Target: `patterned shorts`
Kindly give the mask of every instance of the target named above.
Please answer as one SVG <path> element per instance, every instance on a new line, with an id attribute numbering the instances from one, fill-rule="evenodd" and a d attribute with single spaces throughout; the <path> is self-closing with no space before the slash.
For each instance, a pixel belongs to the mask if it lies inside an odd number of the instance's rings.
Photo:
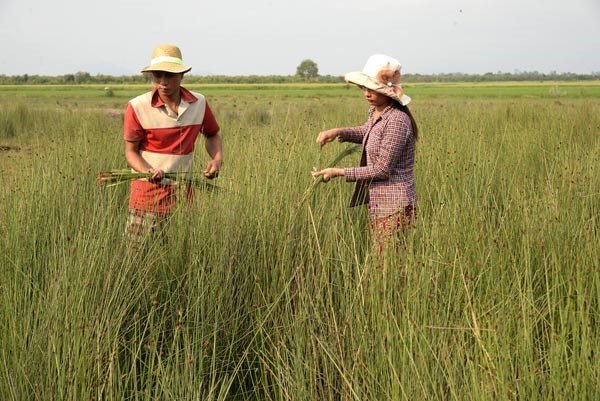
<path id="1" fill-rule="evenodd" d="M 162 232 L 166 216 L 164 213 L 152 212 L 134 209 L 130 209 L 126 229 L 126 233 L 130 238 L 136 242 L 139 242 L 147 238 L 156 236 Z"/>
<path id="2" fill-rule="evenodd" d="M 409 228 L 413 226 L 416 218 L 416 210 L 412 205 L 408 205 L 403 210 L 386 217 L 378 218 L 371 216 L 370 223 L 371 234 L 377 245 L 379 252 L 382 253 L 394 239 L 398 238 L 398 235 L 406 232 Z"/>

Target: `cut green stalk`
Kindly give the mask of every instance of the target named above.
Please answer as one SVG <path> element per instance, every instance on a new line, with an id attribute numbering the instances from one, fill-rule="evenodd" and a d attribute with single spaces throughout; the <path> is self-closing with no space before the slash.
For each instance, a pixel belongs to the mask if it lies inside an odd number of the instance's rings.
<path id="1" fill-rule="evenodd" d="M 343 151 L 338 154 L 325 168 L 332 168 L 338 165 L 343 159 L 352 154 L 361 151 L 363 145 L 359 144 L 355 144 L 346 147 Z M 323 178 L 319 177 L 318 179 L 313 180 L 313 181 L 304 193 L 301 199 L 297 202 L 296 208 L 299 208 L 308 198 L 312 193 L 316 187 L 319 183 L 323 182 Z"/>
<path id="2" fill-rule="evenodd" d="M 135 172 L 128 169 L 117 169 L 98 173 L 96 181 L 98 185 L 102 187 L 110 187 L 130 182 L 139 179 L 147 179 L 151 177 L 150 173 Z M 191 179 L 189 173 L 164 173 L 164 178 L 174 181 L 177 184 L 186 184 L 209 190 L 219 189 L 216 185 L 207 182 L 200 178 L 192 177 Z"/>

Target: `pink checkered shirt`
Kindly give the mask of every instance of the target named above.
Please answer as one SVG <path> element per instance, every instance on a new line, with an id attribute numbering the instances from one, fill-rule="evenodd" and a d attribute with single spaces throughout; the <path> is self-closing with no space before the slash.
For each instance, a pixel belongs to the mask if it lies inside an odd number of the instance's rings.
<path id="1" fill-rule="evenodd" d="M 362 127 L 344 128 L 339 140 L 363 144 L 363 161 L 366 153 L 366 162 L 364 166 L 344 169 L 346 181 L 368 185 L 368 202 L 371 216 L 377 218 L 385 217 L 401 211 L 407 206 L 416 207 L 417 199 L 414 170 L 416 139 L 414 135 L 410 117 L 404 112 L 392 105 L 386 108 L 375 121 L 374 116 L 374 108 L 369 109 L 369 119 Z"/>

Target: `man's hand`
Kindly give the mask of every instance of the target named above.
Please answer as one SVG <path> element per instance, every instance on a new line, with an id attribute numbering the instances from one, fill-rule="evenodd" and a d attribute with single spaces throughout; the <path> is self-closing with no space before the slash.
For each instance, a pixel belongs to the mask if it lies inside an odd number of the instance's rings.
<path id="1" fill-rule="evenodd" d="M 164 171 L 160 169 L 156 169 L 152 168 L 148 170 L 148 173 L 151 174 L 150 178 L 148 179 L 150 182 L 157 183 L 161 181 L 164 177 Z"/>
<path id="2" fill-rule="evenodd" d="M 208 162 L 206 168 L 203 173 L 204 173 L 204 176 L 210 179 L 216 178 L 218 176 L 220 169 L 222 165 L 222 160 L 220 159 L 213 159 Z"/>

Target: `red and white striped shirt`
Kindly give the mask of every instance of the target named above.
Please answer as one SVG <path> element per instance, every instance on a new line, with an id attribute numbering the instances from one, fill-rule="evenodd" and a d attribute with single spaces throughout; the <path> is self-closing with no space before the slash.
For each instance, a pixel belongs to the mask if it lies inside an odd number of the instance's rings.
<path id="1" fill-rule="evenodd" d="M 220 128 L 203 95 L 191 92 L 182 87 L 180 87 L 181 99 L 177 114 L 169 109 L 160 98 L 156 89 L 132 99 L 127 105 L 124 122 L 124 140 L 129 141 L 139 141 L 139 149 L 141 157 L 152 167 L 166 172 L 193 173 L 193 154 L 196 140 L 201 132 L 206 137 L 218 134 Z M 157 212 L 169 212 L 174 205 L 174 187 L 167 179 L 159 184 L 152 183 L 145 180 L 134 180 L 131 184 L 129 208 L 134 209 Z"/>

